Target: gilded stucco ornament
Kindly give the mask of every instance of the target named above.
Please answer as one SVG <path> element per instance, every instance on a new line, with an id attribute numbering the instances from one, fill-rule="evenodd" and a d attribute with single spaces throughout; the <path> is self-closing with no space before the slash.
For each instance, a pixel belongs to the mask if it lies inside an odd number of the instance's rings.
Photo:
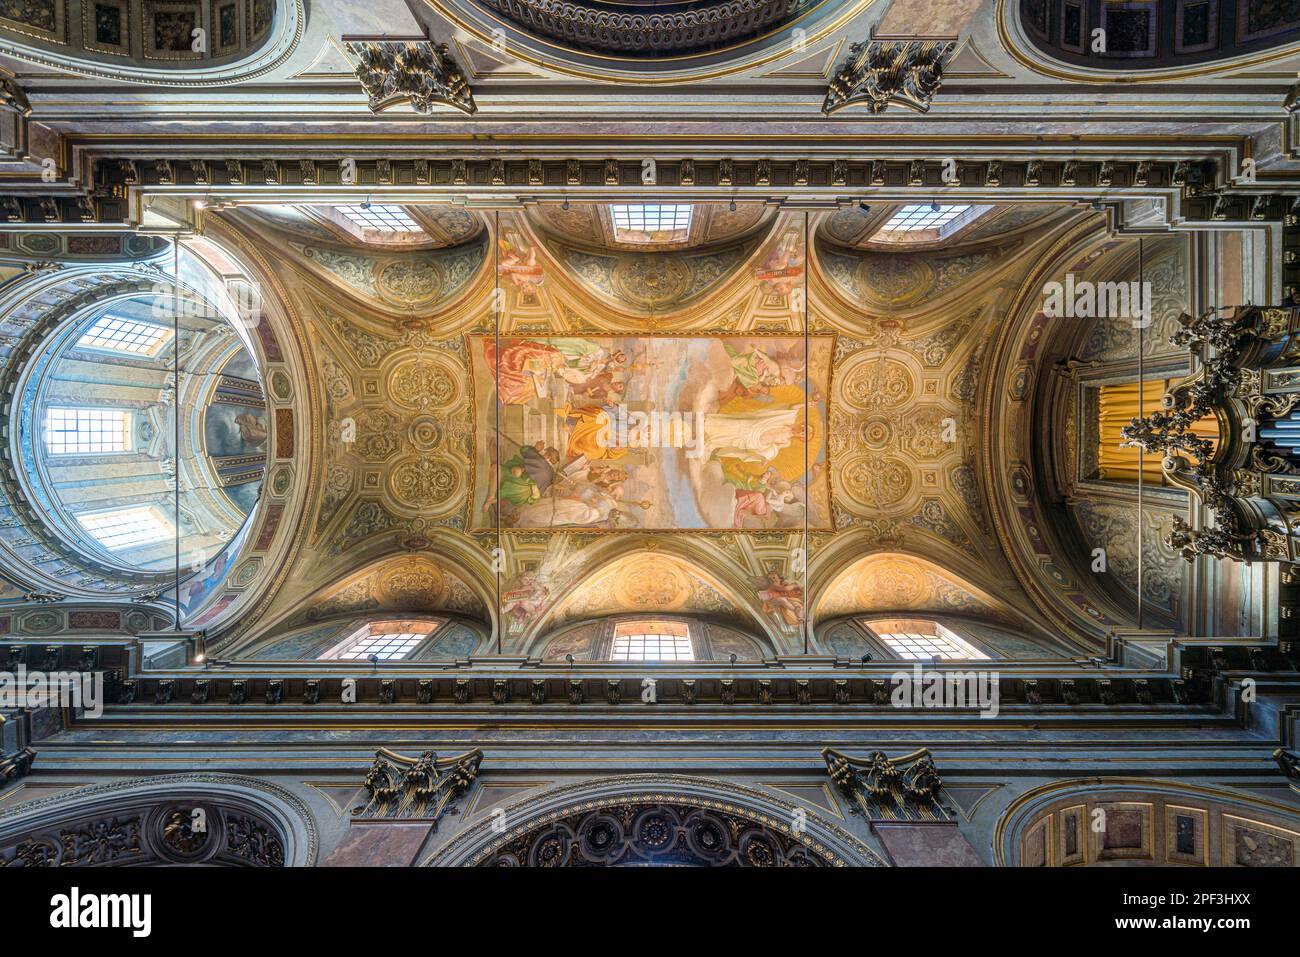
<path id="1" fill-rule="evenodd" d="M 889 758 L 883 752 L 874 751 L 865 760 L 828 748 L 822 751 L 829 776 L 851 803 L 851 813 L 859 813 L 873 821 L 940 821 L 953 819 L 953 813 L 942 800 L 943 783 L 927 748 L 899 758 Z"/>
<path id="2" fill-rule="evenodd" d="M 397 103 L 407 101 L 418 113 L 432 113 L 437 104 L 448 105 L 469 114 L 475 113 L 477 109 L 467 80 L 445 44 L 435 44 L 429 41 L 356 41 L 347 43 L 347 50 L 358 59 L 355 71 L 369 98 L 369 107 L 374 112 L 379 112 Z"/>
<path id="3" fill-rule="evenodd" d="M 822 108 L 823 113 L 830 114 L 851 105 L 862 103 L 873 113 L 882 113 L 892 103 L 923 113 L 928 112 L 932 98 L 941 85 L 944 61 L 956 46 L 956 42 L 931 40 L 884 41 L 872 40 L 851 45 L 848 57 L 841 63 L 829 86 Z"/>
<path id="4" fill-rule="evenodd" d="M 433 751 L 424 751 L 418 759 L 403 755 L 382 747 L 376 753 L 375 759 L 363 782 L 367 797 L 365 803 L 354 809 L 353 816 L 360 819 L 408 819 L 431 820 L 435 831 L 439 820 L 469 788 L 476 779 L 484 753 L 478 748 L 449 758 L 439 758 Z"/>
<path id="5" fill-rule="evenodd" d="M 1294 464 L 1262 445 L 1255 437 L 1255 416 L 1271 417 L 1291 410 L 1297 404 L 1291 395 L 1262 395 L 1260 375 L 1252 366 L 1276 343 L 1291 339 L 1300 309 L 1240 306 L 1229 309 L 1208 310 L 1198 315 L 1181 314 L 1170 344 L 1186 347 L 1199 369 L 1173 385 L 1163 398 L 1161 411 L 1135 418 L 1121 430 L 1126 444 L 1164 455 L 1162 468 L 1172 482 L 1192 492 L 1213 515 L 1213 523 L 1198 529 L 1176 516 L 1166 542 L 1190 562 L 1201 555 L 1240 560 L 1290 560 L 1296 507 L 1255 497 L 1265 478 L 1296 473 Z M 1212 415 L 1221 423 L 1217 441 L 1195 434 L 1194 424 Z M 1253 506 L 1242 506 L 1248 494 Z"/>
<path id="6" fill-rule="evenodd" d="M 24 92 L 12 76 L 0 73 L 0 106 L 13 111 L 21 116 L 25 116 L 31 113 L 31 107 Z"/>

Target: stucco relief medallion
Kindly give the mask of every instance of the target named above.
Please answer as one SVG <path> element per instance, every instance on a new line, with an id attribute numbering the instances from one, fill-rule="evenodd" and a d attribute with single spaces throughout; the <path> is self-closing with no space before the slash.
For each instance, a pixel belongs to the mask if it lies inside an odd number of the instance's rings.
<path id="1" fill-rule="evenodd" d="M 447 581 L 437 567 L 424 561 L 402 566 L 385 576 L 381 588 L 391 601 L 408 608 L 441 608 L 447 589 Z"/>
<path id="2" fill-rule="evenodd" d="M 891 442 L 894 432 L 894 426 L 890 419 L 884 416 L 870 416 L 862 422 L 859 429 L 859 437 L 862 443 L 868 447 L 877 450 L 883 449 Z"/>
<path id="3" fill-rule="evenodd" d="M 403 259 L 390 262 L 380 267 L 376 275 L 376 288 L 383 299 L 402 304 L 412 304 L 427 301 L 434 298 L 441 292 L 444 282 L 442 271 L 435 263 L 419 259 Z"/>
<path id="4" fill-rule="evenodd" d="M 691 280 L 690 268 L 677 257 L 643 254 L 620 259 L 612 271 L 611 281 L 617 294 L 629 301 L 645 307 L 663 307 L 679 301 L 685 297 Z"/>
<path id="5" fill-rule="evenodd" d="M 856 599 L 861 607 L 913 608 L 921 606 L 931 591 L 924 572 L 912 563 L 900 561 L 885 561 L 868 568 L 856 583 Z"/>
<path id="6" fill-rule="evenodd" d="M 623 607 L 669 609 L 679 608 L 689 599 L 691 592 L 690 582 L 681 570 L 668 561 L 650 560 L 636 563 L 623 571 L 615 582 L 612 590 L 616 602 Z"/>
<path id="7" fill-rule="evenodd" d="M 845 397 L 852 405 L 866 409 L 903 404 L 912 396 L 914 389 L 911 373 L 903 363 L 882 357 L 868 358 L 855 364 L 846 375 L 843 388 Z"/>
<path id="8" fill-rule="evenodd" d="M 899 255 L 866 257 L 859 265 L 857 271 L 857 285 L 867 298 L 881 304 L 900 306 L 911 304 L 919 299 L 928 291 L 935 281 L 935 270 L 918 257 Z"/>
<path id="9" fill-rule="evenodd" d="M 853 503 L 862 508 L 869 509 L 893 506 L 906 497 L 912 486 L 912 473 L 908 466 L 897 459 L 888 456 L 862 455 L 846 463 L 841 474 L 845 493 Z"/>
<path id="10" fill-rule="evenodd" d="M 394 468 L 389 479 L 390 490 L 399 503 L 417 510 L 443 510 L 454 498 L 460 489 L 462 468 L 452 461 L 441 457 L 428 455 L 401 460 Z"/>
<path id="11" fill-rule="evenodd" d="M 421 409 L 447 405 L 455 398 L 458 392 L 456 376 L 452 369 L 442 362 L 428 357 L 422 357 L 400 364 L 392 373 L 389 384 L 390 394 L 395 401 L 408 408 Z"/>
<path id="12" fill-rule="evenodd" d="M 428 415 L 423 415 L 415 417 L 408 427 L 407 433 L 410 444 L 420 451 L 432 451 L 442 443 L 443 435 L 443 430 L 441 425 L 435 417 Z"/>

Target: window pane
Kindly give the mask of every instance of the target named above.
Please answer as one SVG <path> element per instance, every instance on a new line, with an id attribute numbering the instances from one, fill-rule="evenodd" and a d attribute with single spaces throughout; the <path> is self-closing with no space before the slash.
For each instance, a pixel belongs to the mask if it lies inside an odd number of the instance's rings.
<path id="1" fill-rule="evenodd" d="M 908 232 L 927 229 L 938 229 L 951 222 L 969 209 L 969 205 L 942 205 L 935 208 L 928 204 L 902 206 L 883 227 L 883 231 Z"/>
<path id="2" fill-rule="evenodd" d="M 140 545 L 166 541 L 172 537 L 171 526 L 153 506 L 136 506 L 122 509 L 79 515 L 77 521 L 109 551 L 116 551 Z"/>
<path id="3" fill-rule="evenodd" d="M 694 661 L 694 655 L 686 624 L 679 622 L 640 621 L 620 623 L 616 628 L 611 655 L 613 661 Z"/>
<path id="4" fill-rule="evenodd" d="M 422 227 L 410 217 L 401 205 L 370 204 L 366 206 L 354 205 L 336 207 L 340 213 L 359 226 L 363 228 L 389 232 L 423 232 Z"/>
<path id="5" fill-rule="evenodd" d="M 946 629 L 944 633 L 924 634 L 915 632 L 897 633 L 883 633 L 878 636 L 898 657 L 910 660 L 928 660 L 936 657 L 944 659 L 964 659 L 969 658 L 984 659 L 988 656 Z"/>
<path id="6" fill-rule="evenodd" d="M 391 660 L 405 657 L 425 636 L 425 633 L 383 633 L 363 636 L 357 639 L 336 656 L 342 659 L 369 659 L 372 655 L 382 660 Z"/>
<path id="7" fill-rule="evenodd" d="M 610 208 L 615 230 L 615 239 L 621 239 L 623 233 L 653 234 L 658 233 L 684 234 L 689 231 L 694 206 L 687 204 L 613 204 Z"/>
<path id="8" fill-rule="evenodd" d="M 46 444 L 50 454 L 104 454 L 130 451 L 130 425 L 133 417 L 129 410 L 85 408 L 49 408 L 46 417 Z"/>
<path id="9" fill-rule="evenodd" d="M 159 325 L 121 318 L 107 314 L 100 317 L 78 342 L 79 347 L 121 352 L 145 356 L 154 356 L 170 334 L 169 330 Z"/>

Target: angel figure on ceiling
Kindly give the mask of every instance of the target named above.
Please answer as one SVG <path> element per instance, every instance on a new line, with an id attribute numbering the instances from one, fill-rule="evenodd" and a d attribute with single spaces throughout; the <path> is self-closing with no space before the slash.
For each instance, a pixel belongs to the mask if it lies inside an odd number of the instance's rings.
<path id="1" fill-rule="evenodd" d="M 801 585 L 789 581 L 776 571 L 771 571 L 763 578 L 753 579 L 758 590 L 758 596 L 763 602 L 762 608 L 765 614 L 774 615 L 787 627 L 796 628 L 802 620 L 804 612 L 804 592 Z"/>

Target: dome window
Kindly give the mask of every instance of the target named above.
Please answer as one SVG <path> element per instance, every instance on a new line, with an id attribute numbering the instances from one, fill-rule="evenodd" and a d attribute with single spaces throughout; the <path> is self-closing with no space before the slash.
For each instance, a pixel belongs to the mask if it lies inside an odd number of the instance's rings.
<path id="1" fill-rule="evenodd" d="M 90 455 L 132 452 L 131 432 L 134 416 L 130 410 L 107 408 L 65 408 L 56 407 L 47 409 L 46 422 L 46 446 L 51 455 Z"/>

